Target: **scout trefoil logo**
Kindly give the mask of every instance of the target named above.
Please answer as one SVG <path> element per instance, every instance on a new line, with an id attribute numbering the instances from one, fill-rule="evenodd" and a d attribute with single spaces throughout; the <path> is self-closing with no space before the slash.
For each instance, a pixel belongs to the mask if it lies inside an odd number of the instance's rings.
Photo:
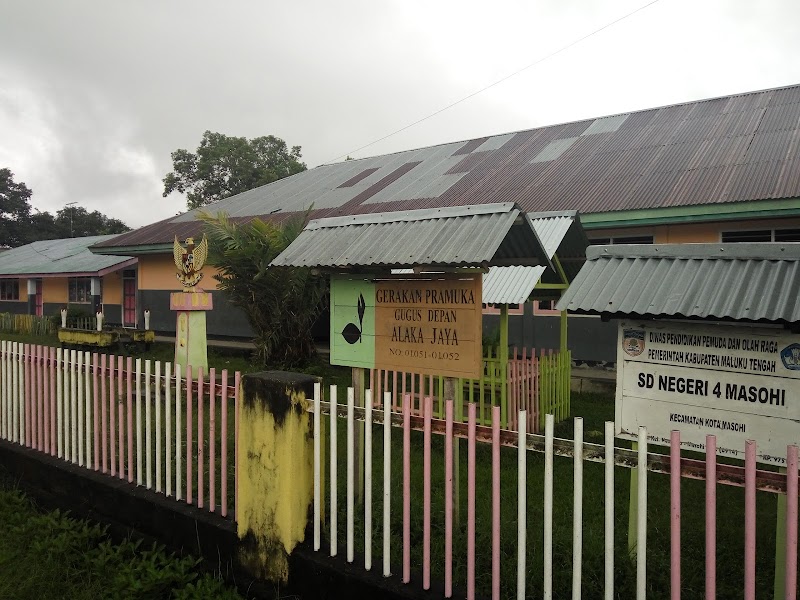
<path id="1" fill-rule="evenodd" d="M 362 341 L 363 321 L 366 305 L 363 294 L 359 294 L 358 305 L 357 309 L 359 322 L 358 325 L 352 322 L 347 324 L 342 331 L 342 337 L 351 345 L 356 343 Z"/>
<path id="2" fill-rule="evenodd" d="M 625 329 L 623 332 L 623 340 L 622 344 L 624 352 L 630 356 L 638 356 L 645 350 L 645 334 L 644 330 L 636 329 Z"/>

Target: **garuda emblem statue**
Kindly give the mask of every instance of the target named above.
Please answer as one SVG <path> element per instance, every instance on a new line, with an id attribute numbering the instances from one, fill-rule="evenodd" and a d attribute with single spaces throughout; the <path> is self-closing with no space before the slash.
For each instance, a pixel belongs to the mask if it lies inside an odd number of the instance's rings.
<path id="1" fill-rule="evenodd" d="M 193 238 L 186 238 L 186 248 L 182 247 L 176 236 L 174 242 L 174 260 L 178 271 L 176 275 L 177 279 L 181 282 L 184 287 L 184 291 L 196 291 L 192 289 L 198 284 L 202 277 L 201 270 L 205 263 L 208 253 L 208 242 L 205 234 L 202 240 L 199 244 L 195 246 Z"/>

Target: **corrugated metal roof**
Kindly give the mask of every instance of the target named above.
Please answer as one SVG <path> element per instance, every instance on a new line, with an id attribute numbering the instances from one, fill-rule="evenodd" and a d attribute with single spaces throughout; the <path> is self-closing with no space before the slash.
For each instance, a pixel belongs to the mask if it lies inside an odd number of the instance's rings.
<path id="1" fill-rule="evenodd" d="M 585 254 L 588 243 L 578 215 L 573 212 L 528 213 L 529 218 L 549 258 L 553 259 L 556 253 L 570 282 L 577 274 L 585 261 Z M 548 283 L 560 283 L 561 279 L 555 271 L 540 266 L 530 267 L 491 267 L 483 279 L 483 302 L 495 304 L 519 304 L 529 300 L 537 283 L 541 280 Z"/>
<path id="2" fill-rule="evenodd" d="M 203 209 L 212 213 L 221 211 L 244 221 L 255 216 L 272 219 L 303 212 L 313 205 L 312 219 L 342 215 L 506 202 L 516 202 L 524 211 L 575 210 L 585 213 L 800 197 L 800 85 L 693 102 L 510 133 L 321 166 L 220 201 Z M 200 233 L 197 210 L 119 236 L 114 241 L 98 243 L 98 247 L 168 244 L 179 229 L 184 236 Z"/>
<path id="3" fill-rule="evenodd" d="M 587 253 L 587 262 L 558 304 L 559 309 L 581 314 L 606 314 L 613 317 L 659 317 L 789 323 L 800 322 L 800 244 L 785 243 L 743 244 L 696 244 L 591 246 Z"/>
<path id="4" fill-rule="evenodd" d="M 549 259 L 558 254 L 567 275 L 570 281 L 579 270 L 585 259 L 585 253 L 588 243 L 578 216 L 575 212 L 554 212 L 550 213 L 529 213 L 528 217 Z M 545 273 L 549 274 L 548 281 L 557 282 L 561 281 L 554 271 L 544 266 L 512 266 L 506 267 L 492 266 L 483 277 L 482 302 L 489 304 L 520 304 L 529 300 L 536 285 Z M 412 269 L 392 269 L 393 273 L 412 273 Z"/>
<path id="5" fill-rule="evenodd" d="M 329 268 L 346 268 L 356 266 L 396 268 L 424 265 L 439 266 L 552 265 L 531 224 L 514 204 L 499 204 L 327 218 L 310 222 L 293 243 L 272 262 L 272 266 L 295 266 Z"/>
<path id="6" fill-rule="evenodd" d="M 49 275 L 83 273 L 97 273 L 132 259 L 128 256 L 111 256 L 94 254 L 88 250 L 89 246 L 113 239 L 115 235 L 107 235 L 38 241 L 0 253 L 0 275 Z"/>
<path id="7" fill-rule="evenodd" d="M 493 304 L 520 304 L 528 301 L 535 286 L 545 271 L 547 267 L 539 266 L 530 267 L 520 266 L 510 267 L 491 267 L 483 278 L 482 303 Z"/>

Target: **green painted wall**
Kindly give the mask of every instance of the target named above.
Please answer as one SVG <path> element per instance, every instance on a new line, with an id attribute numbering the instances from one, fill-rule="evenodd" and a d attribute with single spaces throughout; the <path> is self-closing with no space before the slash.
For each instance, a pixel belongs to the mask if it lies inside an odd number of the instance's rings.
<path id="1" fill-rule="evenodd" d="M 365 368 L 373 368 L 375 363 L 375 284 L 361 279 L 337 278 L 331 278 L 331 330 L 330 334 L 331 364 Z M 363 317 L 359 320 L 359 298 L 363 298 Z M 352 343 L 346 341 L 344 331 Z"/>

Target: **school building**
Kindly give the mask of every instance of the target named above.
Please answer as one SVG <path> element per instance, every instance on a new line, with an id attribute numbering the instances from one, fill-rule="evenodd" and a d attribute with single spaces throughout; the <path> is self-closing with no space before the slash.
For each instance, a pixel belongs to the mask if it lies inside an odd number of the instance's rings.
<path id="1" fill-rule="evenodd" d="M 800 242 L 800 84 L 696 101 L 501 134 L 321 166 L 203 207 L 209 213 L 223 212 L 239 223 L 255 218 L 279 220 L 311 209 L 311 219 L 372 213 L 505 202 L 515 202 L 524 212 L 577 211 L 591 243 L 788 242 Z M 173 238 L 202 237 L 202 225 L 197 209 L 94 244 L 93 253 L 137 257 L 138 311 L 150 307 L 155 330 L 174 331 L 174 321 L 168 310 L 168 291 L 178 289 L 172 257 Z M 557 347 L 558 322 L 551 300 L 512 307 L 519 326 L 512 326 L 511 344 L 532 347 Z M 613 360 L 614 326 L 589 316 L 570 318 L 569 343 L 576 359 Z M 223 336 L 247 335 L 250 331 L 241 313 L 231 308 L 215 293 L 215 309 L 209 316 L 209 334 Z M 201 284 L 206 290 L 216 288 L 210 271 Z"/>
<path id="2" fill-rule="evenodd" d="M 107 323 L 133 327 L 137 325 L 136 286 L 137 258 L 130 256 L 109 256 L 93 254 L 88 248 L 92 245 L 109 241 L 115 236 L 109 235 L 39 241 L 0 252 L 0 312 L 43 316 L 58 315 L 63 307 L 76 309 L 90 316 L 101 310 Z"/>

